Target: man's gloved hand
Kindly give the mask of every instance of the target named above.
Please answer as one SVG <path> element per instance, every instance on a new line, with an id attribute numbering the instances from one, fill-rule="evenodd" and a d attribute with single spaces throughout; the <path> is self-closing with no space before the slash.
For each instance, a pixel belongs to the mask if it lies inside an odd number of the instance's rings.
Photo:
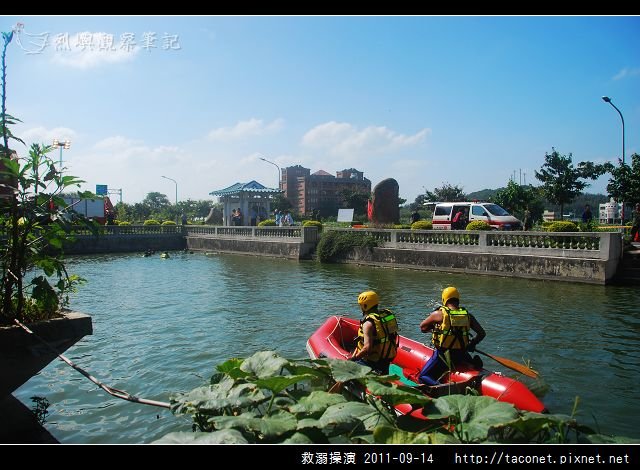
<path id="1" fill-rule="evenodd" d="M 467 345 L 466 351 L 471 352 L 475 352 L 475 349 L 476 343 L 472 341 Z"/>

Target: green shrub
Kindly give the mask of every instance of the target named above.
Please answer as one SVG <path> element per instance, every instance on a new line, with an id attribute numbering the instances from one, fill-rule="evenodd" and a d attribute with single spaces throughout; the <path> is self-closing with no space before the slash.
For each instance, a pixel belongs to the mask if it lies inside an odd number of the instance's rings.
<path id="1" fill-rule="evenodd" d="M 167 220 L 163 222 L 162 223 L 163 226 L 170 225 L 176 225 L 176 222 L 168 220 Z M 145 223 L 146 225 L 146 222 Z"/>
<path id="2" fill-rule="evenodd" d="M 390 228 L 398 230 L 404 230 L 411 229 L 411 225 L 407 224 L 395 224 Z"/>
<path id="3" fill-rule="evenodd" d="M 317 221 L 313 220 L 308 220 L 303 223 L 303 226 L 313 226 L 317 227 L 318 231 L 318 233 L 321 233 L 323 228 L 323 226 L 322 222 Z"/>
<path id="4" fill-rule="evenodd" d="M 580 221 L 578 224 L 579 230 L 582 232 L 595 232 L 599 230 L 599 224 L 596 220 L 592 219 L 585 223 Z"/>
<path id="5" fill-rule="evenodd" d="M 415 222 L 409 227 L 413 230 L 432 230 L 432 222 L 430 221 L 424 220 L 420 220 Z"/>
<path id="6" fill-rule="evenodd" d="M 258 227 L 272 226 L 276 226 L 276 224 L 275 220 L 271 219 L 267 219 L 258 223 Z"/>
<path id="7" fill-rule="evenodd" d="M 160 225 L 160 224 L 157 220 L 151 219 L 149 219 L 144 221 L 143 225 L 147 226 L 148 225 Z"/>
<path id="8" fill-rule="evenodd" d="M 474 221 L 470 223 L 466 226 L 466 230 L 473 231 L 487 230 L 491 230 L 491 226 L 486 222 L 484 221 Z"/>
<path id="9" fill-rule="evenodd" d="M 317 247 L 317 253 L 319 261 L 325 263 L 329 263 L 334 261 L 355 247 L 365 247 L 372 248 L 377 246 L 378 242 L 375 238 L 364 233 L 337 231 L 334 230 L 323 233 Z"/>
<path id="10" fill-rule="evenodd" d="M 116 224 L 119 226 L 129 226 L 131 225 L 130 222 L 126 221 L 116 221 Z"/>
<path id="11" fill-rule="evenodd" d="M 578 226 L 574 222 L 568 221 L 555 221 L 549 225 L 546 229 L 546 231 L 553 232 L 579 232 Z"/>

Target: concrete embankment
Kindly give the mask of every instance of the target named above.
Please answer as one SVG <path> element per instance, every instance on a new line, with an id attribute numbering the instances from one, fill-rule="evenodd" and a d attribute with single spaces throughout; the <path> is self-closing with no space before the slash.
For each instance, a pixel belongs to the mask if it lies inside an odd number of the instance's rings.
<path id="1" fill-rule="evenodd" d="M 613 281 L 623 258 L 621 237 L 619 233 L 587 233 L 433 231 L 372 229 L 336 229 L 366 234 L 376 239 L 379 246 L 372 249 L 354 249 L 343 255 L 337 262 L 416 269 L 591 283 L 606 284 Z M 296 259 L 310 259 L 320 238 L 316 227 L 246 227 L 190 226 L 130 227 L 105 227 L 100 235 L 80 234 L 76 242 L 64 249 L 67 254 L 82 254 L 178 250 L 183 249 Z"/>

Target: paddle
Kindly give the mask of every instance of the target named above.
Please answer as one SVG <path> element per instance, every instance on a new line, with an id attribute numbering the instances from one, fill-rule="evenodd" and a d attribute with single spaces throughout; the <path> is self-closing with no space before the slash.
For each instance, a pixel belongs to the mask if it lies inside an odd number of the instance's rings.
<path id="1" fill-rule="evenodd" d="M 480 351 L 476 347 L 475 352 L 476 352 L 492 359 L 504 366 L 532 378 L 538 378 L 538 372 L 524 365 L 506 358 L 500 357 Z"/>

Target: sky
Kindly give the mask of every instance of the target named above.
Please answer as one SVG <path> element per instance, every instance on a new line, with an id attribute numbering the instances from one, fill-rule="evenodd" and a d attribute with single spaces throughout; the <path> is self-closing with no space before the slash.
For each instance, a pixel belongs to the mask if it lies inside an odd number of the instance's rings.
<path id="1" fill-rule="evenodd" d="M 608 95 L 624 116 L 626 161 L 640 149 L 640 17 L 588 16 L 250 16 L 0 16 L 2 32 L 17 31 L 7 51 L 7 112 L 23 121 L 11 130 L 28 145 L 13 144 L 19 155 L 26 155 L 31 143 L 51 144 L 54 139 L 71 141 L 70 149 L 54 149 L 51 155 L 85 183 L 81 189 L 95 191 L 98 184 L 122 192 L 123 203 L 141 202 L 150 191 L 163 193 L 172 201 L 191 199 L 215 199 L 210 192 L 254 180 L 268 187 L 278 187 L 278 168 L 296 165 L 331 173 L 350 168 L 361 170 L 374 186 L 387 177 L 398 180 L 401 197 L 413 202 L 418 195 L 447 183 L 469 192 L 506 186 L 510 178 L 522 184 L 539 184 L 534 175 L 554 147 L 562 155 L 572 154 L 573 161 L 616 162 L 622 153 L 622 122 L 616 110 L 600 98 Z M 587 191 L 605 193 L 608 176 L 593 182 Z"/>

